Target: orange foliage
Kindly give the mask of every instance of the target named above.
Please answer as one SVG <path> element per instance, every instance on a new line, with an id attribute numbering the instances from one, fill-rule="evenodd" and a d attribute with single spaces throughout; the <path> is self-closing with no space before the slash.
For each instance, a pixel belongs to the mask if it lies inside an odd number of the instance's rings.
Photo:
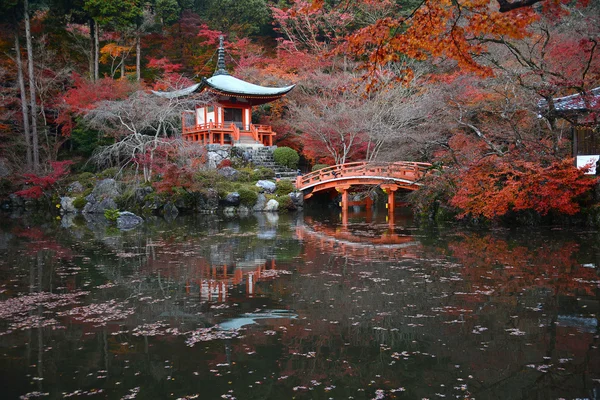
<path id="1" fill-rule="evenodd" d="M 572 215 L 579 211 L 579 206 L 576 200 L 578 196 L 590 190 L 597 182 L 596 178 L 585 176 L 583 171 L 574 167 L 572 159 L 555 161 L 544 167 L 540 160 L 534 162 L 512 157 L 488 156 L 470 166 L 459 174 L 459 188 L 449 203 L 463 211 L 458 217 L 472 216 L 493 219 L 504 215 L 511 211 L 533 210 L 544 216 L 551 211 Z"/>
<path id="2" fill-rule="evenodd" d="M 531 243 L 528 247 L 515 244 L 497 237 L 497 235 L 462 235 L 461 239 L 448 245 L 448 249 L 451 255 L 456 258 L 459 263 L 463 265 L 462 274 L 480 290 L 487 287 L 490 282 L 494 282 L 496 295 L 501 293 L 520 292 L 525 288 L 536 287 L 544 287 L 551 288 L 556 294 L 571 295 L 585 294 L 594 295 L 594 285 L 582 285 L 581 281 L 595 281 L 597 277 L 594 269 L 582 267 L 577 258 L 580 247 L 575 242 L 558 243 L 543 241 L 543 243 Z"/>
<path id="3" fill-rule="evenodd" d="M 541 16 L 533 7 L 519 7 L 507 12 L 501 12 L 497 0 L 426 0 L 406 19 L 388 17 L 380 19 L 348 36 L 346 41 L 337 50 L 342 53 L 353 53 L 360 57 L 368 55 L 364 66 L 371 77 L 375 78 L 380 66 L 392 62 L 398 62 L 405 56 L 419 60 L 441 57 L 454 60 L 462 71 L 474 72 L 482 76 L 492 76 L 492 70 L 489 66 L 479 63 L 476 58 L 487 51 L 486 41 L 490 39 L 521 39 L 531 35 L 527 28 Z M 564 0 L 545 0 L 542 11 L 544 15 L 560 16 L 566 13 L 563 7 Z M 581 5 L 585 5 L 585 0 L 577 2 Z"/>

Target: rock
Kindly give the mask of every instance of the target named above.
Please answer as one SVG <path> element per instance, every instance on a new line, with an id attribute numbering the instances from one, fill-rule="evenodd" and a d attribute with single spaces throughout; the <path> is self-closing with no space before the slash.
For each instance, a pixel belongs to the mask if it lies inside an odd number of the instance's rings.
<path id="1" fill-rule="evenodd" d="M 178 216 L 179 212 L 178 208 L 172 203 L 170 202 L 163 207 L 163 215 L 168 219 L 174 219 Z"/>
<path id="2" fill-rule="evenodd" d="M 233 207 L 239 206 L 240 202 L 240 196 L 238 192 L 232 192 L 227 195 L 223 200 L 223 204 L 226 206 L 235 206 Z"/>
<path id="3" fill-rule="evenodd" d="M 296 208 L 302 208 L 303 206 L 303 193 L 298 191 L 296 192 L 289 193 L 289 196 L 292 201 L 292 202 Z"/>
<path id="4" fill-rule="evenodd" d="M 85 214 L 103 214 L 105 210 L 110 209 L 117 209 L 118 207 L 115 202 L 112 198 L 105 198 L 99 202 L 95 200 L 94 196 L 89 196 L 93 201 L 88 200 L 88 203 L 84 207 L 82 212 Z M 88 199 L 86 196 L 86 200 Z"/>
<path id="5" fill-rule="evenodd" d="M 270 224 L 276 226 L 278 223 L 279 219 L 279 215 L 280 214 L 271 212 L 269 213 L 265 213 L 266 217 L 266 219 Z M 276 229 L 273 230 L 276 232 Z"/>
<path id="6" fill-rule="evenodd" d="M 232 217 L 235 216 L 236 212 L 236 207 L 230 206 L 223 208 L 223 214 L 228 217 Z"/>
<path id="7" fill-rule="evenodd" d="M 121 230 L 130 230 L 134 228 L 143 223 L 143 219 L 133 213 L 125 211 L 126 212 L 121 212 L 117 220 L 117 227 Z"/>
<path id="8" fill-rule="evenodd" d="M 219 164 L 224 160 L 230 157 L 229 151 L 223 148 L 219 145 L 207 145 L 207 166 L 212 169 L 216 169 Z"/>
<path id="9" fill-rule="evenodd" d="M 263 211 L 267 202 L 266 197 L 263 193 L 259 193 L 257 199 L 256 203 L 253 207 L 253 211 Z"/>
<path id="10" fill-rule="evenodd" d="M 112 198 L 118 197 L 121 193 L 118 186 L 117 182 L 113 179 L 109 178 L 98 182 L 94 188 L 91 194 L 97 199 L 101 199 Z"/>
<path id="11" fill-rule="evenodd" d="M 77 208 L 73 205 L 74 197 L 66 197 L 66 196 L 60 198 L 60 202 L 61 208 L 60 210 L 61 214 L 77 213 L 78 212 Z"/>
<path id="12" fill-rule="evenodd" d="M 248 216 L 250 212 L 250 209 L 244 205 L 240 205 L 238 208 L 238 215 L 239 215 L 243 217 Z"/>
<path id="13" fill-rule="evenodd" d="M 83 191 L 84 189 L 83 185 L 78 181 L 75 181 L 68 185 L 67 190 L 68 193 L 79 193 Z"/>
<path id="14" fill-rule="evenodd" d="M 61 227 L 64 228 L 70 228 L 74 226 L 75 224 L 74 220 L 76 216 L 72 213 L 68 213 L 70 214 L 66 214 L 61 217 Z"/>
<path id="15" fill-rule="evenodd" d="M 230 180 L 235 180 L 239 174 L 239 172 L 235 169 L 231 167 L 224 167 L 217 170 L 218 174 Z"/>
<path id="16" fill-rule="evenodd" d="M 7 161 L 5 158 L 0 158 L 0 178 L 4 178 L 10 176 L 12 173 Z"/>
<path id="17" fill-rule="evenodd" d="M 256 186 L 262 188 L 264 192 L 269 193 L 274 193 L 276 189 L 276 185 L 274 182 L 266 180 L 259 180 L 256 184 Z"/>
<path id="18" fill-rule="evenodd" d="M 196 211 L 201 212 L 210 212 L 215 211 L 218 207 L 219 199 L 218 192 L 214 189 L 209 189 L 203 192 L 194 192 L 193 194 L 195 198 L 195 207 Z"/>
<path id="19" fill-rule="evenodd" d="M 277 211 L 279 206 L 279 202 L 277 200 L 273 199 L 270 199 L 266 204 L 264 208 L 264 211 Z"/>
<path id="20" fill-rule="evenodd" d="M 142 186 L 144 187 L 139 187 L 135 189 L 134 194 L 134 198 L 136 203 L 143 203 L 145 200 L 146 196 L 153 192 L 154 191 L 152 187 L 146 186 Z"/>

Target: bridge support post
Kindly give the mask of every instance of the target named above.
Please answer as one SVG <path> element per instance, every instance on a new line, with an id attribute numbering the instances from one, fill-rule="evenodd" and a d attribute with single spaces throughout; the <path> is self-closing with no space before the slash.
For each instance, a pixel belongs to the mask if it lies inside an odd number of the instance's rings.
<path id="1" fill-rule="evenodd" d="M 372 221 L 372 209 L 373 201 L 369 195 L 368 194 L 365 200 L 366 204 L 365 203 L 366 211 L 366 222 L 369 223 Z"/>
<path id="2" fill-rule="evenodd" d="M 388 196 L 387 204 L 386 204 L 388 211 L 388 222 L 392 231 L 394 227 L 394 222 L 395 200 L 395 193 L 399 187 L 395 185 L 385 184 L 387 185 L 381 185 L 381 188 L 387 192 Z"/>
<path id="3" fill-rule="evenodd" d="M 336 190 L 341 193 L 341 201 L 340 205 L 342 209 L 342 224 L 343 226 L 347 226 L 348 222 L 348 208 L 349 204 L 348 195 L 348 190 L 351 186 L 340 186 L 342 187 L 337 187 Z"/>

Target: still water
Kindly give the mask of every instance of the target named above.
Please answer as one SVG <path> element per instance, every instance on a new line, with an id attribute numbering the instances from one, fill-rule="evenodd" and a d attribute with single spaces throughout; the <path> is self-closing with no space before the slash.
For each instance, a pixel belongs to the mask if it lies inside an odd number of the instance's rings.
<path id="1" fill-rule="evenodd" d="M 181 399 L 551 399 L 600 398 L 599 307 L 600 232 L 560 229 L 467 231 L 454 227 L 421 230 L 413 224 L 410 216 L 399 209 L 393 223 L 383 215 L 351 214 L 345 227 L 336 214 L 255 215 L 243 219 L 212 215 L 148 221 L 141 228 L 123 233 L 101 221 L 70 220 L 35 221 L 31 217 L 15 218 L 0 214 L 0 399 L 36 398 Z"/>

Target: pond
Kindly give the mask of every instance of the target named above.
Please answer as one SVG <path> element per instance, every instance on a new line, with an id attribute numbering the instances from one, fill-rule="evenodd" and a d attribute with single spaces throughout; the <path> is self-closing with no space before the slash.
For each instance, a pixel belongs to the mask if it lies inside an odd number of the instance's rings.
<path id="1" fill-rule="evenodd" d="M 351 213 L 345 225 L 337 213 L 317 211 L 286 215 L 259 214 L 245 218 L 205 215 L 145 221 L 144 227 L 124 233 L 100 220 L 73 219 L 47 220 L 0 215 L 0 377 L 4 398 L 215 399 L 551 399 L 600 398 L 599 309 L 600 232 L 596 231 L 554 228 L 475 231 L 454 227 L 425 229 L 415 226 L 408 211 L 400 209 L 391 222 L 384 213 Z"/>

